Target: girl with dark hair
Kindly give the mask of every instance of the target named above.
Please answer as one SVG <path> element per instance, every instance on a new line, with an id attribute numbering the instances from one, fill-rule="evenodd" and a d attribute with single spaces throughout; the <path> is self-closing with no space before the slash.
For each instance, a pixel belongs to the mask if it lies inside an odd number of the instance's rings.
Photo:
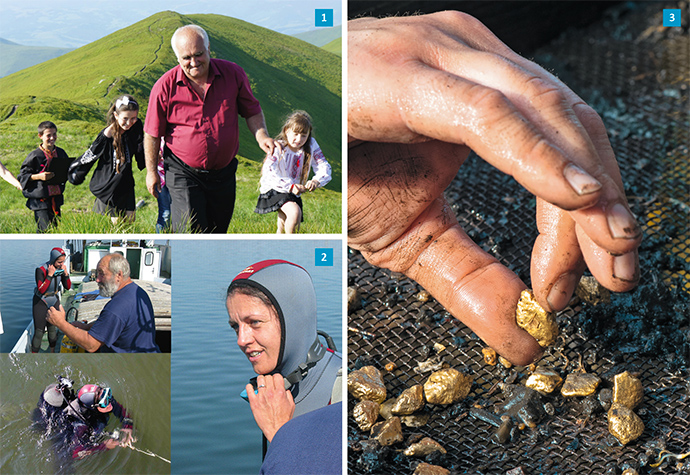
<path id="1" fill-rule="evenodd" d="M 97 162 L 96 168 L 90 182 L 90 189 L 96 198 L 94 209 L 98 213 L 111 216 L 113 223 L 122 217 L 132 223 L 135 219 L 135 210 L 134 179 L 132 171 L 132 164 L 134 158 L 140 171 L 145 168 L 143 144 L 143 126 L 138 119 L 139 105 L 133 97 L 125 94 L 116 99 L 107 113 L 107 127 L 100 132 L 95 140 L 86 152 L 70 166 L 68 174 L 69 181 L 75 185 L 82 183 L 92 166 Z"/>

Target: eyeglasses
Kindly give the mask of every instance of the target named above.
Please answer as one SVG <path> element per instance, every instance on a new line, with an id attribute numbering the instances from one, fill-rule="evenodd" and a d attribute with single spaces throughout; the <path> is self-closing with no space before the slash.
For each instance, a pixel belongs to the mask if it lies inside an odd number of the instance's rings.
<path id="1" fill-rule="evenodd" d="M 103 408 L 107 408 L 107 406 L 111 403 L 112 399 L 112 393 L 110 388 L 102 388 L 100 395 L 100 398 L 97 404 L 99 407 Z"/>

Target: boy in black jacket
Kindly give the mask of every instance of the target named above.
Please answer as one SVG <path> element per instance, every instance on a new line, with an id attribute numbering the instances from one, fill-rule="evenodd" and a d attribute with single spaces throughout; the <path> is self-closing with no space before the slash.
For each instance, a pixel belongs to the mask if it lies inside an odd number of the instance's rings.
<path id="1" fill-rule="evenodd" d="M 61 216 L 60 209 L 64 201 L 63 193 L 65 189 L 66 175 L 62 170 L 66 171 L 64 164 L 68 164 L 69 158 L 64 150 L 54 145 L 57 138 L 57 127 L 53 122 L 45 121 L 38 125 L 38 135 L 41 141 L 38 148 L 30 153 L 24 161 L 21 167 L 18 179 L 22 186 L 24 196 L 28 198 L 26 206 L 34 212 L 38 232 L 43 232 Z"/>

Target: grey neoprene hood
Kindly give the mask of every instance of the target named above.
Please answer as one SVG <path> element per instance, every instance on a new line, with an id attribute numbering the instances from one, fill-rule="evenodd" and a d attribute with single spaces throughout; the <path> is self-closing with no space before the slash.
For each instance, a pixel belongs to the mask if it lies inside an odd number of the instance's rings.
<path id="1" fill-rule="evenodd" d="M 317 339 L 317 315 L 316 296 L 312 279 L 308 272 L 302 267 L 284 260 L 265 260 L 249 266 L 233 279 L 233 283 L 239 281 L 259 289 L 270 299 L 278 314 L 281 327 L 281 346 L 277 365 L 273 373 L 278 373 L 287 378 L 307 362 L 309 351 Z M 338 368 L 341 364 L 341 357 L 336 353 L 324 350 L 326 354 L 319 361 L 309 367 L 306 376 L 291 389 L 295 398 L 296 408 L 295 415 L 306 412 L 328 404 Z M 316 403 L 315 407 L 305 401 L 308 397 Z"/>

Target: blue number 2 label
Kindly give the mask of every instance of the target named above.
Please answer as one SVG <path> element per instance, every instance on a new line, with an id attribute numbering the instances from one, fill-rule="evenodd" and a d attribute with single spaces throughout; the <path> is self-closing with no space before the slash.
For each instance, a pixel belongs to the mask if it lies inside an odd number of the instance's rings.
<path id="1" fill-rule="evenodd" d="M 315 266 L 334 266 L 334 261 L 333 248 L 315 248 Z"/>
<path id="2" fill-rule="evenodd" d="M 334 16 L 333 9 L 315 9 L 315 27 L 333 27 L 334 20 Z"/>

